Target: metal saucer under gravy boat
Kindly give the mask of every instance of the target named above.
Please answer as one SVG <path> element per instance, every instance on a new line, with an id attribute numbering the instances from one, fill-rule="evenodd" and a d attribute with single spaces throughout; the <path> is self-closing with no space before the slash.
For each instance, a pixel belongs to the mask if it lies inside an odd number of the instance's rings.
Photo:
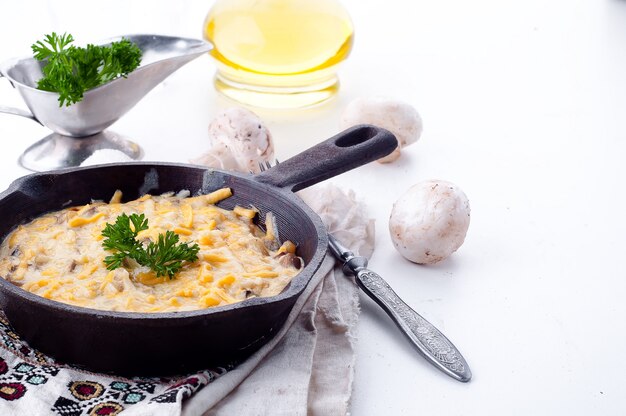
<path id="1" fill-rule="evenodd" d="M 99 149 L 113 149 L 123 152 L 133 159 L 141 159 L 143 152 L 138 145 L 113 132 L 104 130 L 115 122 L 141 100 L 149 91 L 182 66 L 210 50 L 213 45 L 198 39 L 142 34 L 114 37 L 100 43 L 104 45 L 125 38 L 136 44 L 143 52 L 141 65 L 125 78 L 121 77 L 85 92 L 83 100 L 70 106 L 59 107 L 58 93 L 36 89 L 37 80 L 41 78 L 44 63 L 32 58 L 11 59 L 0 64 L 0 76 L 6 77 L 19 92 L 30 111 L 0 105 L 0 112 L 27 117 L 49 128 L 54 132 L 28 148 L 20 157 L 19 162 L 26 169 L 37 171 L 76 166 Z"/>

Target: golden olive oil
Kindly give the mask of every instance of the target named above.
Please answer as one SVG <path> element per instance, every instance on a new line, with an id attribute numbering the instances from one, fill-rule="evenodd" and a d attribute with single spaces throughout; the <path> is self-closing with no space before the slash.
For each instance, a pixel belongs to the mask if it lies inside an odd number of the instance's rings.
<path id="1" fill-rule="evenodd" d="M 352 23 L 346 10 L 336 0 L 218 0 L 209 12 L 204 22 L 204 37 L 215 46 L 211 53 L 216 60 L 218 68 L 215 80 L 216 89 L 226 95 L 238 101 L 262 107 L 278 108 L 307 106 L 327 100 L 335 94 L 338 88 L 337 67 L 349 54 L 352 46 L 354 33 Z"/>

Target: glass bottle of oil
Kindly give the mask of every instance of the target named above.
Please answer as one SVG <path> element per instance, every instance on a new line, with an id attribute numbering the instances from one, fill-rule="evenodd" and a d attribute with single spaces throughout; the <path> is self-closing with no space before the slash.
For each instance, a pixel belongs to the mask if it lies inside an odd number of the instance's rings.
<path id="1" fill-rule="evenodd" d="M 215 46 L 211 53 L 217 62 L 217 72 L 215 78 L 215 87 L 221 93 L 240 102 L 266 108 L 291 108 L 308 106 L 328 100 L 337 92 L 339 85 L 336 73 L 338 64 L 347 58 L 352 47 L 354 32 L 351 20 L 346 10 L 335 0 L 217 0 L 204 21 L 204 37 Z"/>

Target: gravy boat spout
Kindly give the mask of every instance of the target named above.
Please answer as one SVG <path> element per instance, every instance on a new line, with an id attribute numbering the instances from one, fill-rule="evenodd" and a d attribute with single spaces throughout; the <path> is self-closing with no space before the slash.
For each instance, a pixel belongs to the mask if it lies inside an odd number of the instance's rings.
<path id="1" fill-rule="evenodd" d="M 115 122 L 134 106 L 151 90 L 171 74 L 187 63 L 212 49 L 211 45 L 204 40 L 148 34 L 124 35 L 123 37 L 138 45 L 143 54 L 140 66 L 124 78 L 119 78 L 85 92 L 83 100 L 72 105 L 60 107 L 57 93 L 36 89 L 37 82 L 42 76 L 43 63 L 32 58 L 13 59 L 0 64 L 0 74 L 10 80 L 12 84 L 18 91 L 32 114 L 32 116 L 23 110 L 9 108 L 0 106 L 0 112 L 16 114 L 32 118 L 60 135 L 75 137 L 90 136 L 101 132 Z M 104 45 L 120 40 L 121 36 L 98 43 Z"/>

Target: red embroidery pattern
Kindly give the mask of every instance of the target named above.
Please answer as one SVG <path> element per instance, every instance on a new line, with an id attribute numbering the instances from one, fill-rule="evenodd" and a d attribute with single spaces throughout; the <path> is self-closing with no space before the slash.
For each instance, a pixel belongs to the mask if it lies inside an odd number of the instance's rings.
<path id="1" fill-rule="evenodd" d="M 25 394 L 26 390 L 26 386 L 20 383 L 0 383 L 0 398 L 9 401 L 15 400 L 21 398 Z"/>
<path id="2" fill-rule="evenodd" d="M 209 369 L 183 378 L 143 378 L 127 379 L 90 373 L 64 365 L 31 348 L 16 334 L 0 310 L 0 414 L 4 414 L 4 406 L 10 402 L 29 400 L 29 396 L 39 402 L 53 396 L 50 391 L 57 392 L 49 405 L 51 413 L 63 416 L 114 416 L 131 406 L 138 406 L 150 404 L 158 406 L 177 406 L 205 386 L 234 367 Z M 158 408 L 150 408 L 154 414 L 158 414 Z M 65 386 L 58 386 L 61 381 Z M 64 391 L 59 396 L 58 391 Z"/>

